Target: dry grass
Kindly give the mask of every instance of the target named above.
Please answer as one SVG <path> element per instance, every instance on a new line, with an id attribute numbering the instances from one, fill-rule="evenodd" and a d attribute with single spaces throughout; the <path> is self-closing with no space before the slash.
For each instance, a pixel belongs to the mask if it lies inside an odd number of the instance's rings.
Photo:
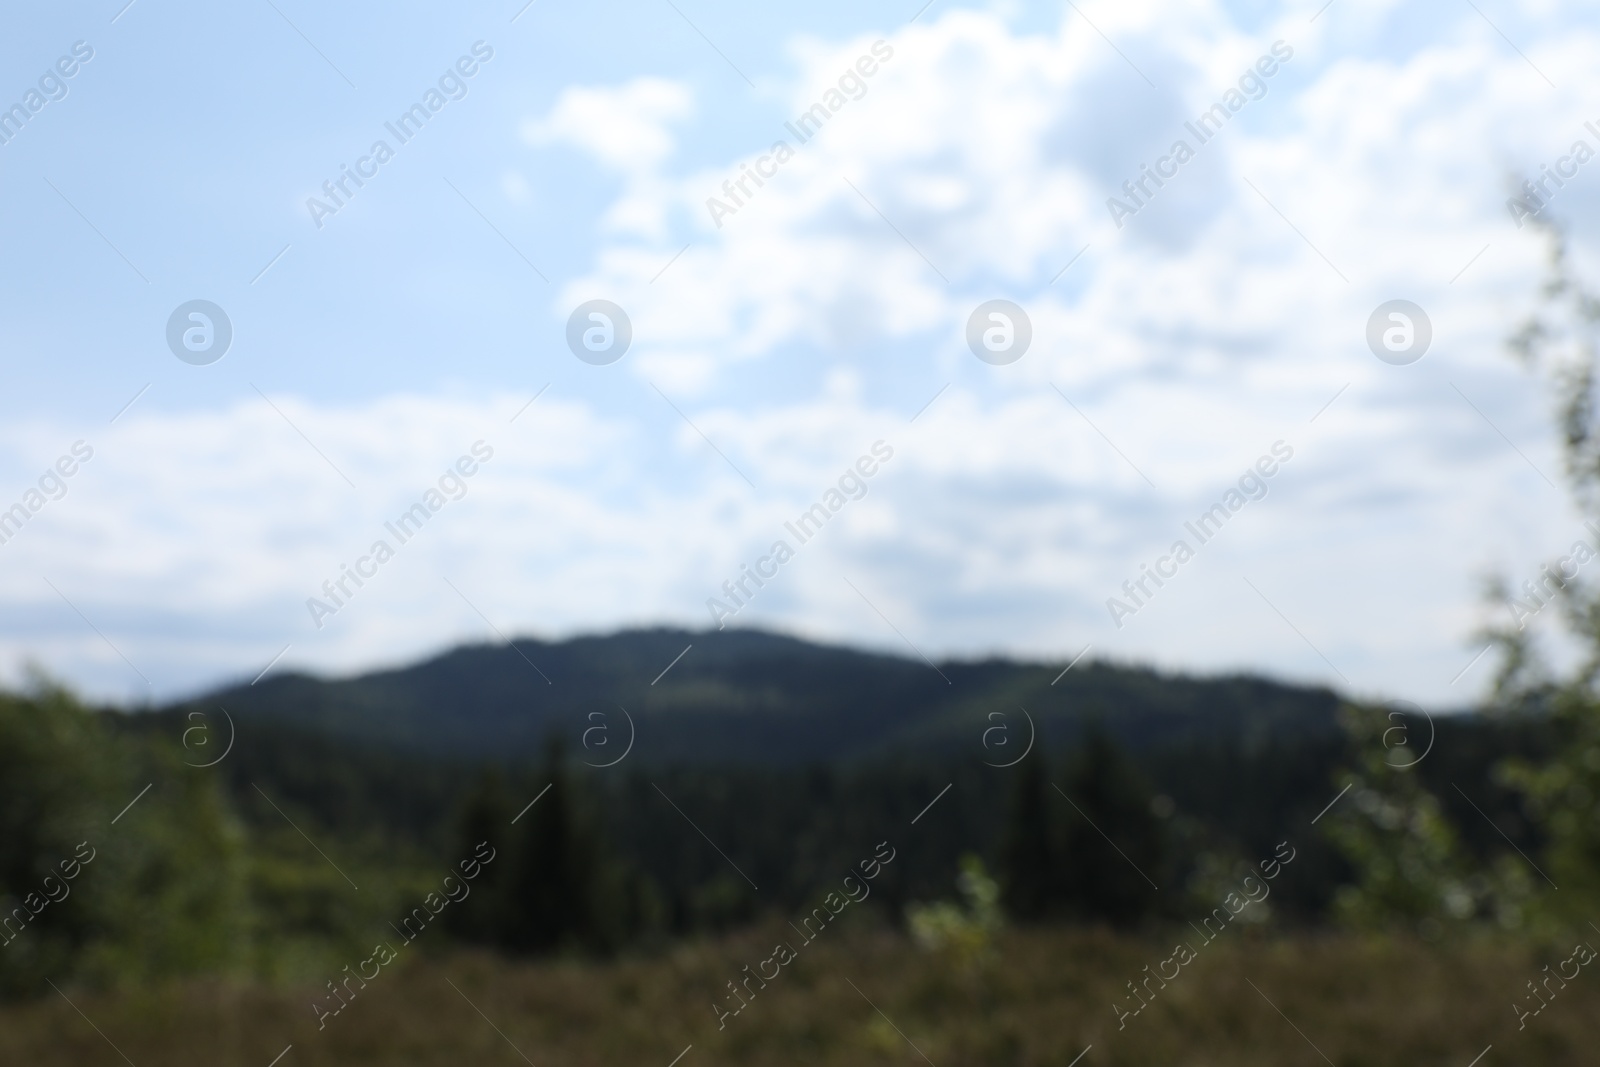
<path id="1" fill-rule="evenodd" d="M 666 1067 L 691 1043 L 679 1067 L 841 1064 L 956 1067 L 1015 1064 L 1066 1067 L 1091 1043 L 1080 1067 L 1153 1064 L 1233 1067 L 1426 1065 L 1465 1067 L 1492 1043 L 1478 1066 L 1594 1063 L 1594 1021 L 1600 1008 L 1600 973 L 1584 972 L 1520 1034 L 1510 1005 L 1549 958 L 1505 941 L 1438 946 L 1342 937 L 1249 938 L 1239 930 L 1206 947 L 1150 1008 L 1120 1031 L 1111 1004 L 1143 967 L 1169 955 L 1174 939 L 1127 938 L 1094 931 L 1009 932 L 1001 941 L 998 959 L 978 972 L 962 972 L 889 933 L 841 929 L 826 932 L 720 1032 L 711 1004 L 734 978 L 794 933 L 781 924 L 721 941 L 680 946 L 658 956 L 610 963 L 558 962 L 528 966 L 479 955 L 409 960 L 386 970 L 320 1033 L 309 1004 L 314 992 L 206 983 L 106 995 L 66 989 L 82 1015 L 60 996 L 0 1010 L 0 1063 L 48 1067 L 122 1064 L 111 1043 L 136 1067 L 264 1067 L 291 1043 L 279 1066 L 489 1064 L 582 1067 L 616 1064 Z"/>

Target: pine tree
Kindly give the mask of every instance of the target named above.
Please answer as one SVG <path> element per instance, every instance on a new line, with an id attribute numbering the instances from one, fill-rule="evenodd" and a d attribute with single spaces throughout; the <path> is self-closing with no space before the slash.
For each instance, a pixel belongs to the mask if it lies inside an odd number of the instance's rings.
<path id="1" fill-rule="evenodd" d="M 446 926 L 459 938 L 481 944 L 492 944 L 501 941 L 505 922 L 505 890 L 514 830 L 511 823 L 513 817 L 502 774 L 497 767 L 491 767 L 484 772 L 478 785 L 465 804 L 458 820 L 458 828 L 449 858 L 452 872 L 460 877 L 460 863 L 473 859 L 482 843 L 487 842 L 494 851 L 494 858 L 489 864 L 480 866 L 478 876 L 470 882 L 470 895 L 458 904 L 452 905 L 444 914 Z"/>
<path id="2" fill-rule="evenodd" d="M 1008 820 L 1001 844 L 999 866 L 1003 908 L 1008 916 L 1019 922 L 1036 922 L 1046 918 L 1061 905 L 1058 863 L 1050 824 L 1044 756 L 1037 751 L 1023 759 L 1017 767 Z"/>
<path id="3" fill-rule="evenodd" d="M 550 740 L 542 777 L 550 784 L 524 817 L 514 840 L 507 891 L 503 942 L 513 950 L 528 953 L 547 953 L 570 947 L 599 948 L 608 946 L 615 918 L 595 837 L 567 770 L 560 739 Z"/>
<path id="4" fill-rule="evenodd" d="M 1155 878 L 1163 872 L 1165 848 L 1161 824 L 1152 811 L 1153 792 L 1109 737 L 1098 725 L 1090 727 L 1061 784 L 1060 808 L 1065 808 L 1061 846 L 1066 904 L 1071 914 L 1086 921 L 1104 921 L 1116 926 L 1129 926 L 1153 914 L 1159 906 Z"/>

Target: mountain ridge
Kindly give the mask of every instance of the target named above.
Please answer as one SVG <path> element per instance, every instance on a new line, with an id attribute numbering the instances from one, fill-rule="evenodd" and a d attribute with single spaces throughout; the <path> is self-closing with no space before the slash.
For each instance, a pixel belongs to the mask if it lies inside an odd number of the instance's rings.
<path id="1" fill-rule="evenodd" d="M 165 711 L 224 707 L 234 716 L 276 718 L 339 737 L 464 758 L 524 758 L 557 733 L 591 763 L 607 761 L 627 745 L 637 760 L 660 763 L 837 763 L 904 752 L 967 750 L 994 763 L 1013 759 L 1032 730 L 1049 746 L 1059 746 L 1094 721 L 1131 748 L 1185 740 L 1257 745 L 1282 737 L 1334 733 L 1339 695 L 1324 687 L 1296 685 L 1249 674 L 1198 677 L 1089 660 L 1071 668 L 994 656 L 936 664 L 750 628 L 709 631 L 650 626 L 552 641 L 521 637 L 504 644 L 463 644 L 407 665 L 333 679 L 291 671 L 252 685 L 237 684 L 167 705 Z"/>

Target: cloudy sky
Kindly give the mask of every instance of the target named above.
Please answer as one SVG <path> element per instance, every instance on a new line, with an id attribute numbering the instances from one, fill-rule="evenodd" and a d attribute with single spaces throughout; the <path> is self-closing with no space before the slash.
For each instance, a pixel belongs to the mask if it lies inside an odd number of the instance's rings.
<path id="1" fill-rule="evenodd" d="M 1561 486 L 1548 390 L 1507 356 L 1503 341 L 1536 299 L 1544 245 L 1507 213 L 1508 183 L 1599 139 L 1595 18 L 1578 3 L 1196 2 L 741 4 L 712 0 L 355 5 L 100 0 L 11 12 L 0 48 L 0 105 L 22 104 L 28 120 L 0 149 L 5 254 L 0 260 L 0 509 L 21 504 L 29 519 L 0 549 L 0 673 L 13 679 L 30 659 L 98 698 L 155 701 L 286 666 L 338 674 L 407 661 L 459 641 L 565 635 L 654 622 L 709 626 L 708 600 L 783 537 L 797 551 L 731 621 L 931 658 L 1002 653 L 1065 662 L 1080 654 L 1207 672 L 1244 669 L 1442 706 L 1468 703 L 1490 673 L 1471 635 L 1488 617 L 1478 585 L 1492 571 L 1521 582 L 1583 532 Z M 965 335 L 977 305 L 999 298 L 1023 308 L 1033 336 L 1022 358 L 998 366 L 976 358 Z M 1365 336 L 1374 308 L 1400 298 L 1424 309 L 1433 337 L 1420 362 L 1380 362 Z M 624 308 L 633 337 L 621 359 L 594 366 L 568 348 L 568 317 L 595 298 Z M 220 306 L 233 333 L 222 359 L 195 366 L 168 347 L 168 319 L 192 299 Z M 784 530 L 878 442 L 893 455 L 806 545 Z M 1184 529 L 1277 444 L 1293 455 L 1205 546 Z M 405 545 L 386 530 L 477 443 L 492 455 Z M 1114 621 L 1106 603 L 1182 539 L 1199 549 L 1134 613 Z M 1583 239 L 1595 220 L 1600 162 L 1586 163 L 1548 206 Z M 316 620 L 307 603 L 382 540 L 395 552 Z M 1177 172 L 1124 219 L 1107 208 L 1144 164 Z M 1204 146 L 1185 126 L 1218 102 L 1239 106 Z M 786 126 L 817 103 L 829 121 L 803 144 Z M 421 102 L 428 122 L 403 144 L 388 125 Z M 725 191 L 757 164 L 770 175 L 734 199 Z"/>

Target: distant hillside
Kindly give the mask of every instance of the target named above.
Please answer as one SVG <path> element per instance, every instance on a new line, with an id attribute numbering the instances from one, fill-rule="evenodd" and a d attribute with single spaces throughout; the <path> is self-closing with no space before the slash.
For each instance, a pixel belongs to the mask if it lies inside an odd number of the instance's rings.
<path id="1" fill-rule="evenodd" d="M 1336 693 L 1245 676 L 1202 679 L 1084 661 L 1061 677 L 1065 663 L 1039 664 L 998 659 L 942 662 L 937 671 L 918 660 L 823 645 L 757 630 L 693 631 L 659 628 L 549 642 L 521 638 L 509 645 L 460 647 L 409 667 L 334 681 L 293 673 L 226 689 L 173 706 L 170 711 L 223 707 L 240 720 L 265 717 L 330 735 L 456 758 L 524 758 L 553 733 L 562 733 L 579 756 L 593 763 L 620 757 L 629 739 L 626 711 L 636 727 L 633 764 L 765 764 L 848 763 L 905 753 L 965 753 L 999 763 L 1018 757 L 1027 741 L 1026 709 L 1049 748 L 1068 742 L 1092 717 L 1132 750 L 1190 744 L 1251 750 L 1335 734 Z M 1005 723 L 1011 744 L 982 746 L 985 729 Z"/>
<path id="2" fill-rule="evenodd" d="M 818 644 L 750 629 L 717 633 L 655 628 L 561 641 L 457 648 L 409 667 L 335 681 L 286 674 L 152 714 L 113 716 L 117 730 L 187 738 L 188 712 L 229 709 L 238 741 L 218 767 L 237 808 L 257 833 L 283 832 L 286 812 L 305 833 L 352 855 L 451 854 L 469 798 L 484 786 L 483 762 L 502 762 L 507 813 L 539 798 L 552 779 L 540 750 L 551 733 L 565 734 L 575 795 L 626 865 L 646 878 L 670 928 L 680 933 L 739 925 L 770 906 L 796 907 L 855 861 L 859 842 L 904 837 L 904 858 L 875 896 L 887 916 L 899 916 L 905 903 L 947 896 L 960 857 L 975 853 L 998 870 L 1027 764 L 992 769 L 1020 757 L 1027 742 L 1026 707 L 1038 729 L 1045 781 L 1071 783 L 1074 741 L 1092 721 L 1119 741 L 1143 782 L 1129 784 L 1167 829 L 1161 883 L 1178 900 L 1206 865 L 1266 855 L 1291 832 L 1304 855 L 1274 888 L 1274 909 L 1291 922 L 1320 922 L 1351 871 L 1312 823 L 1339 793 L 1334 773 L 1352 759 L 1349 740 L 1337 726 L 1338 693 L 1243 676 L 1195 678 L 1085 660 L 1074 666 L 995 659 L 938 663 Z M 1417 776 L 1439 798 L 1476 858 L 1490 864 L 1507 837 L 1532 854 L 1539 848 L 1512 792 L 1492 780 L 1490 769 L 1505 755 L 1538 751 L 1544 740 L 1530 725 L 1465 716 L 1437 716 L 1437 741 Z M 1051 833 L 1060 836 L 1083 815 L 1053 790 L 1044 791 Z M 633 751 L 616 769 L 587 769 L 622 757 L 629 734 L 622 707 L 638 728 Z M 1009 744 L 983 748 L 984 733 L 1004 724 Z M 607 726 L 607 745 L 583 746 L 583 732 Z"/>

